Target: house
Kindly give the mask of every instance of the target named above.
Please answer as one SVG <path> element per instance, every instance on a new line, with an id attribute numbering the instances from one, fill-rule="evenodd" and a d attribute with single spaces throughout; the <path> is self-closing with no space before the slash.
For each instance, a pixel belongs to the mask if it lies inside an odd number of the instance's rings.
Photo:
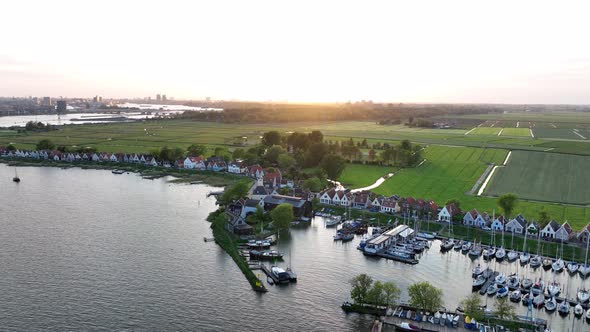
<path id="1" fill-rule="evenodd" d="M 227 217 L 227 221 L 225 225 L 225 229 L 230 232 L 239 235 L 248 235 L 253 233 L 253 228 L 245 222 L 245 219 L 235 212 L 241 211 L 240 207 L 237 205 L 225 210 L 225 216 Z"/>
<path id="2" fill-rule="evenodd" d="M 242 170 L 242 163 L 240 162 L 232 162 L 228 164 L 227 171 L 230 173 L 237 174 L 241 174 Z"/>
<path id="3" fill-rule="evenodd" d="M 91 158 L 93 162 L 98 162 L 102 159 L 100 157 L 97 153 L 93 153 L 92 156 L 92 158 Z"/>
<path id="4" fill-rule="evenodd" d="M 330 189 L 328 190 L 323 192 L 320 196 L 320 203 L 323 204 L 329 205 L 333 204 L 332 200 L 335 195 L 336 192 L 335 189 Z"/>
<path id="5" fill-rule="evenodd" d="M 474 221 L 473 225 L 476 227 L 484 228 L 490 225 L 490 218 L 488 214 L 484 212 L 483 214 L 479 214 L 478 212 L 478 215 Z"/>
<path id="6" fill-rule="evenodd" d="M 554 239 L 566 242 L 573 238 L 575 234 L 574 233 L 571 227 L 568 222 L 565 222 L 555 233 Z"/>
<path id="7" fill-rule="evenodd" d="M 184 165 L 184 159 L 180 158 L 181 159 L 176 160 L 175 165 L 175 167 L 181 169 L 185 168 Z"/>
<path id="8" fill-rule="evenodd" d="M 479 214 L 477 210 L 476 209 L 472 209 L 472 210 L 467 212 L 463 218 L 463 224 L 469 226 L 473 226 L 475 225 L 475 221 L 477 218 Z"/>
<path id="9" fill-rule="evenodd" d="M 519 215 L 512 219 L 507 223 L 506 222 L 505 228 L 506 232 L 518 234 L 524 234 L 527 226 L 527 222 L 525 218 L 520 214 Z"/>
<path id="10" fill-rule="evenodd" d="M 268 195 L 263 199 L 264 209 L 266 211 L 270 211 L 280 204 L 289 204 L 293 206 L 293 211 L 295 218 L 307 218 L 311 217 L 312 212 L 312 208 L 311 203 L 305 199 L 298 197 L 279 195 Z"/>
<path id="11" fill-rule="evenodd" d="M 263 200 L 264 198 L 265 197 L 270 194 L 268 190 L 263 186 L 258 185 L 254 187 L 250 196 L 251 199 L 259 200 Z"/>
<path id="12" fill-rule="evenodd" d="M 528 224 L 526 230 L 526 234 L 531 235 L 535 235 L 539 233 L 539 229 L 540 229 L 539 225 L 535 222 L 533 221 Z"/>
<path id="13" fill-rule="evenodd" d="M 370 191 L 362 191 L 354 193 L 352 204 L 353 207 L 359 209 L 364 209 L 368 207 L 370 203 L 370 199 L 371 193 Z"/>
<path id="14" fill-rule="evenodd" d="M 242 210 L 240 216 L 246 220 L 248 216 L 256 212 L 258 206 L 259 207 L 263 209 L 264 209 L 264 202 L 261 200 L 252 199 L 248 199 L 244 201 Z"/>
<path id="15" fill-rule="evenodd" d="M 225 170 L 227 167 L 226 163 L 222 161 L 209 161 L 206 165 L 206 169 L 211 171 L 218 172 Z"/>
<path id="16" fill-rule="evenodd" d="M 381 202 L 380 211 L 382 213 L 395 213 L 399 211 L 399 207 L 397 198 L 393 196 L 391 197 L 386 198 Z"/>
<path id="17" fill-rule="evenodd" d="M 374 197 L 370 204 L 371 208 L 380 210 L 382 205 L 383 200 L 384 202 L 385 197 L 381 195 Z"/>
<path id="18" fill-rule="evenodd" d="M 454 216 L 458 214 L 459 212 L 455 204 L 449 204 L 445 206 L 444 206 L 438 214 L 438 221 L 450 222 L 453 220 Z"/>
<path id="19" fill-rule="evenodd" d="M 187 156 L 184 160 L 182 164 L 183 164 L 183 168 L 188 169 L 194 169 L 205 170 L 206 168 L 204 160 L 201 156 Z"/>
<path id="20" fill-rule="evenodd" d="M 264 172 L 263 168 L 259 165 L 253 165 L 249 167 L 248 168 L 247 175 L 254 178 L 261 178 L 264 176 Z"/>
<path id="21" fill-rule="evenodd" d="M 576 235 L 578 241 L 584 243 L 584 244 L 588 244 L 588 242 L 590 239 L 590 224 L 586 225 L 583 230 Z"/>
<path id="22" fill-rule="evenodd" d="M 492 221 L 491 225 L 491 229 L 495 231 L 503 231 L 505 230 L 506 218 L 505 220 L 504 216 L 501 215 L 496 218 L 496 219 Z"/>
<path id="23" fill-rule="evenodd" d="M 157 161 L 154 157 L 150 156 L 147 156 L 146 158 L 145 165 L 150 166 L 158 166 L 158 162 Z"/>
<path id="24" fill-rule="evenodd" d="M 541 230 L 540 235 L 543 238 L 551 239 L 555 238 L 555 233 L 559 230 L 561 226 L 554 220 L 550 222 Z"/>
<path id="25" fill-rule="evenodd" d="M 263 183 L 265 187 L 270 188 L 275 188 L 279 187 L 282 181 L 282 176 L 281 171 L 277 168 L 267 168 L 264 172 L 263 179 Z"/>

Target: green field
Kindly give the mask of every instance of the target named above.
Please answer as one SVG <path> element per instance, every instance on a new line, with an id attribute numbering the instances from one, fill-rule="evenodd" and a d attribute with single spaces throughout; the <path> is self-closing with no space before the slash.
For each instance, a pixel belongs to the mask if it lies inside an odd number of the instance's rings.
<path id="1" fill-rule="evenodd" d="M 531 137 L 529 128 L 503 128 L 502 133 L 499 135 L 504 136 L 508 136 L 527 137 Z"/>
<path id="2" fill-rule="evenodd" d="M 338 180 L 344 186 L 351 189 L 360 188 L 368 186 L 372 184 L 378 179 L 383 176 L 389 173 L 393 172 L 393 168 L 389 167 L 372 165 L 349 164 L 341 175 Z"/>
<path id="3" fill-rule="evenodd" d="M 490 127 L 479 127 L 474 129 L 467 135 L 493 135 L 497 136 L 500 133 L 501 129 L 502 128 Z"/>
<path id="4" fill-rule="evenodd" d="M 590 205 L 590 176 L 588 176 L 588 170 L 590 166 L 590 157 L 584 156 L 556 154 L 522 151 L 513 151 L 506 167 L 498 168 L 492 178 L 485 191 L 486 195 L 499 195 L 506 192 L 516 192 L 520 197 L 535 200 Z"/>

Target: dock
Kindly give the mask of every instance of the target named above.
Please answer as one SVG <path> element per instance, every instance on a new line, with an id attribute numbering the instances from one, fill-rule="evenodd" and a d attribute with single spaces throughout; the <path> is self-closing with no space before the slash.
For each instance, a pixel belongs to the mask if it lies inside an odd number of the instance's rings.
<path id="1" fill-rule="evenodd" d="M 377 253 L 376 256 L 401 262 L 413 265 L 418 264 L 419 261 L 415 259 L 411 258 L 405 258 L 397 256 L 390 255 L 385 252 L 379 252 L 381 253 Z"/>
<path id="2" fill-rule="evenodd" d="M 495 278 L 499 275 L 499 272 L 495 271 L 489 275 L 486 282 L 483 285 L 479 291 L 480 296 L 481 295 L 485 295 L 487 293 L 487 289 L 491 284 L 495 282 Z"/>
<path id="3" fill-rule="evenodd" d="M 277 284 L 279 283 L 279 279 L 273 274 L 265 264 L 259 264 L 260 268 L 266 275 L 272 279 L 275 284 Z"/>

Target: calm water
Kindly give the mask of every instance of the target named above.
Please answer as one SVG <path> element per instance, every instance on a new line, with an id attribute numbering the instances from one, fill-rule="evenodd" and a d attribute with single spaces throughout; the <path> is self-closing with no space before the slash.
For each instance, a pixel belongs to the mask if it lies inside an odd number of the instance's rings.
<path id="1" fill-rule="evenodd" d="M 415 266 L 364 257 L 356 248 L 358 240 L 345 244 L 332 241 L 333 229 L 325 229 L 322 218 L 316 218 L 309 227 L 294 229 L 280 238 L 279 249 L 292 255 L 292 264 L 299 277 L 299 283 L 278 287 L 269 285 L 269 293 L 261 295 L 254 292 L 233 262 L 216 244 L 201 239 L 212 234 L 204 217 L 215 208 L 214 200 L 204 197 L 213 188 L 203 185 L 168 184 L 166 179 L 145 180 L 135 174 L 113 175 L 109 171 L 49 168 L 19 168 L 20 184 L 12 183 L 13 168 L 0 164 L 0 295 L 0 324 L 3 330 L 145 330 L 250 331 L 265 329 L 288 331 L 367 331 L 371 317 L 343 313 L 338 306 L 348 298 L 349 288 L 347 280 L 360 273 L 368 273 L 378 280 L 394 280 L 403 290 L 413 282 L 426 280 L 444 289 L 447 308 L 454 308 L 471 290 L 470 272 L 475 263 L 456 251 L 440 254 L 437 241 Z M 550 321 L 555 332 L 571 330 L 573 318 L 563 319 L 556 315 L 546 317 L 543 311 L 534 311 Z M 557 277 L 574 294 L 581 281 L 578 277 L 570 279 L 563 273 Z M 495 268 L 508 272 L 516 271 L 516 264 L 502 263 Z M 574 331 L 590 331 L 589 326 L 577 319 Z M 518 311 L 524 314 L 525 308 L 518 304 Z M 518 268 L 521 274 L 532 272 Z"/>
<path id="2" fill-rule="evenodd" d="M 157 112 L 158 115 L 167 115 L 179 113 L 183 111 L 154 111 L 152 114 L 148 115 L 137 112 L 122 112 L 119 114 L 95 113 L 69 113 L 58 116 L 57 114 L 45 115 L 29 115 L 7 116 L 0 117 L 0 127 L 12 127 L 10 126 L 24 127 L 27 122 L 31 121 L 54 125 L 97 123 L 122 122 L 120 121 L 101 121 L 93 120 L 92 117 L 96 117 L 103 118 L 117 116 L 126 116 L 130 121 L 151 118 L 155 117 Z M 85 119 L 81 121 L 72 121 L 72 119 Z"/>

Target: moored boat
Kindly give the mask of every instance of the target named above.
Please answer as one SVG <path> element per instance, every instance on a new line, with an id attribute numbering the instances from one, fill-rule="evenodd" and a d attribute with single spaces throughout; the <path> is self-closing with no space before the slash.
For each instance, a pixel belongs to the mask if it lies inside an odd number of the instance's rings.
<path id="1" fill-rule="evenodd" d="M 533 298 L 533 303 L 532 303 L 535 308 L 540 308 L 544 306 L 545 302 L 545 298 L 543 294 L 539 294 Z"/>
<path id="2" fill-rule="evenodd" d="M 501 261 L 505 258 L 506 254 L 505 249 L 502 247 L 498 249 L 497 250 L 495 254 L 496 260 Z"/>
<path id="3" fill-rule="evenodd" d="M 511 302 L 517 303 L 521 300 L 522 296 L 521 291 L 517 289 L 517 290 L 512 291 L 509 298 Z"/>
<path id="4" fill-rule="evenodd" d="M 530 261 L 529 265 L 533 268 L 539 268 L 537 267 L 541 266 L 542 262 L 541 258 L 539 256 L 535 256 L 531 258 L 530 257 Z"/>
<path id="5" fill-rule="evenodd" d="M 529 262 L 530 258 L 530 254 L 526 252 L 522 252 L 524 253 L 521 253 L 519 258 L 520 262 L 522 265 L 526 265 Z"/>
<path id="6" fill-rule="evenodd" d="M 586 318 L 586 322 L 589 323 L 590 323 L 590 310 L 589 308 L 586 312 L 585 316 Z"/>
<path id="7" fill-rule="evenodd" d="M 513 274 L 508 277 L 507 287 L 511 289 L 515 289 L 519 287 L 520 282 L 519 278 L 517 274 Z"/>
<path id="8" fill-rule="evenodd" d="M 472 276 L 475 277 L 476 277 L 482 274 L 484 270 L 479 263 L 475 268 L 472 269 Z"/>
<path id="9" fill-rule="evenodd" d="M 453 248 L 455 244 L 455 243 L 452 239 L 448 239 L 444 241 L 443 242 L 440 247 L 441 251 L 447 251 Z"/>
<path id="10" fill-rule="evenodd" d="M 557 273 L 563 271 L 565 265 L 564 261 L 560 258 L 559 257 L 552 265 L 552 270 Z"/>
<path id="11" fill-rule="evenodd" d="M 394 324 L 395 328 L 397 331 L 410 332 L 417 331 L 421 331 L 421 328 L 417 326 L 404 322 L 398 324 Z"/>
<path id="12" fill-rule="evenodd" d="M 576 317 L 580 317 L 584 314 L 584 310 L 581 304 L 579 303 L 578 302 L 574 308 L 574 314 Z"/>
<path id="13" fill-rule="evenodd" d="M 333 236 L 333 240 L 336 241 L 338 241 L 343 239 L 343 233 L 339 231 Z"/>
<path id="14" fill-rule="evenodd" d="M 471 248 L 472 246 L 471 242 L 467 242 L 462 245 L 461 250 L 463 253 L 467 253 Z"/>
<path id="15" fill-rule="evenodd" d="M 533 284 L 533 280 L 529 278 L 524 278 L 521 283 L 522 288 L 527 289 L 531 288 L 531 287 Z"/>
<path id="16" fill-rule="evenodd" d="M 281 268 L 276 266 L 272 266 L 271 268 L 271 272 L 275 277 L 275 278 L 279 280 L 279 283 L 287 283 L 290 281 L 290 277 L 288 273 L 284 270 Z"/>
<path id="17" fill-rule="evenodd" d="M 552 297 L 546 301 L 545 302 L 545 309 L 547 312 L 551 312 L 555 311 L 557 307 L 557 303 L 554 297 Z"/>
<path id="18" fill-rule="evenodd" d="M 568 271 L 570 274 L 574 274 L 578 271 L 579 267 L 579 265 L 575 262 L 569 262 L 566 267 Z"/>
<path id="19" fill-rule="evenodd" d="M 578 269 L 579 274 L 584 278 L 588 276 L 590 273 L 590 265 L 586 264 L 582 264 L 584 265 L 580 265 Z"/>
<path id="20" fill-rule="evenodd" d="M 570 306 L 568 302 L 569 301 L 563 301 L 558 305 L 558 309 L 557 309 L 560 315 L 565 316 L 569 314 L 570 310 Z"/>
<path id="21" fill-rule="evenodd" d="M 495 256 L 496 250 L 494 247 L 489 247 L 483 251 L 483 256 L 485 260 L 490 260 Z"/>
<path id="22" fill-rule="evenodd" d="M 543 293 L 545 287 L 544 286 L 544 281 L 541 279 L 540 279 L 536 282 L 535 282 L 531 288 L 531 290 L 534 295 L 538 295 Z"/>
<path id="23" fill-rule="evenodd" d="M 354 239 L 354 234 L 350 233 L 347 233 L 342 235 L 342 242 L 346 242 L 351 241 Z"/>
<path id="24" fill-rule="evenodd" d="M 497 297 L 500 298 L 507 296 L 509 293 L 508 287 L 504 286 L 500 288 L 499 288 L 497 292 Z"/>
<path id="25" fill-rule="evenodd" d="M 515 250 L 510 250 L 507 255 L 508 261 L 512 262 L 516 260 L 519 257 L 518 252 L 514 251 Z"/>
<path id="26" fill-rule="evenodd" d="M 588 301 L 590 298 L 590 293 L 587 289 L 583 288 L 581 289 L 579 289 L 577 293 L 577 298 L 580 303 L 584 303 Z"/>
<path id="27" fill-rule="evenodd" d="M 553 261 L 551 259 L 547 258 L 546 258 L 542 260 L 542 265 L 543 269 L 548 270 L 552 268 Z"/>
<path id="28" fill-rule="evenodd" d="M 473 289 L 475 290 L 479 289 L 484 285 L 487 280 L 483 275 L 479 275 L 473 280 L 472 285 Z"/>
<path id="29" fill-rule="evenodd" d="M 498 291 L 498 286 L 494 283 L 490 284 L 486 290 L 487 295 L 495 295 Z"/>
<path id="30" fill-rule="evenodd" d="M 469 250 L 468 255 L 471 257 L 476 258 L 474 257 L 479 257 L 481 254 L 481 247 L 477 245 L 475 245 Z"/>
<path id="31" fill-rule="evenodd" d="M 501 285 L 505 284 L 507 280 L 507 278 L 505 274 L 503 273 L 499 273 L 495 278 L 495 283 Z"/>
<path id="32" fill-rule="evenodd" d="M 559 295 L 560 291 L 561 293 L 561 288 L 558 282 L 554 281 L 550 283 L 549 284 L 547 287 L 547 293 L 552 297 Z"/>

